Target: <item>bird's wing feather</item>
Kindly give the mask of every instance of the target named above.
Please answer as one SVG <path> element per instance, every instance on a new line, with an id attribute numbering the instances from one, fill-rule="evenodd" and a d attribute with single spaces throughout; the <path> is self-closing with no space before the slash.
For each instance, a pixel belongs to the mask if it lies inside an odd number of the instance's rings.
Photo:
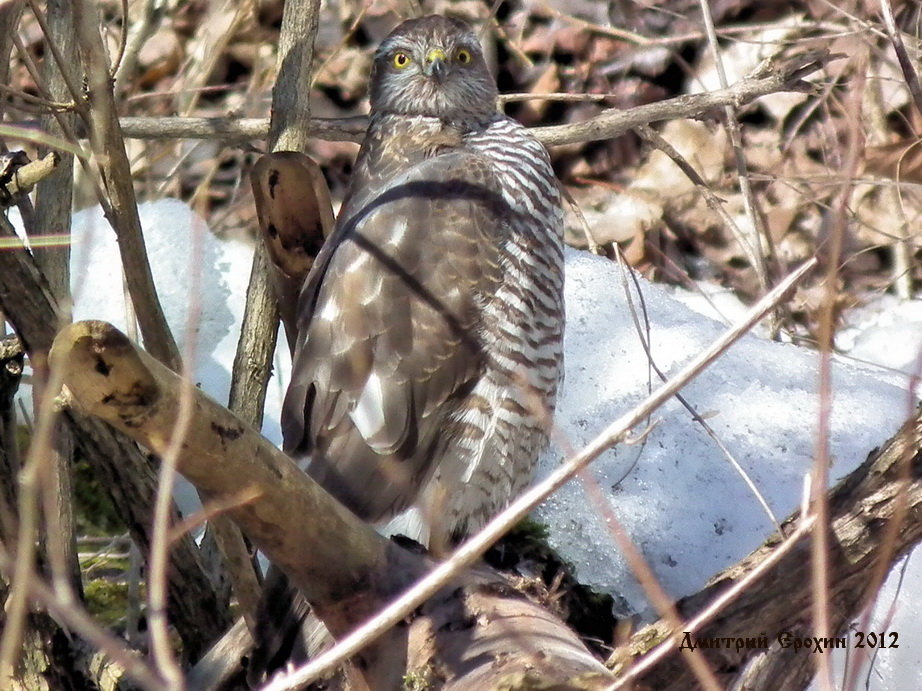
<path id="1" fill-rule="evenodd" d="M 475 153 L 454 151 L 427 159 L 374 194 L 362 193 L 363 207 L 353 206 L 319 256 L 302 294 L 299 336 L 292 380 L 283 411 L 283 429 L 288 453 L 311 453 L 310 473 L 351 509 L 368 520 L 376 520 L 409 505 L 439 452 L 448 422 L 445 402 L 465 395 L 485 364 L 478 332 L 481 309 L 503 279 L 498 249 L 508 231 L 508 209 L 495 190 L 499 189 L 490 164 Z"/>

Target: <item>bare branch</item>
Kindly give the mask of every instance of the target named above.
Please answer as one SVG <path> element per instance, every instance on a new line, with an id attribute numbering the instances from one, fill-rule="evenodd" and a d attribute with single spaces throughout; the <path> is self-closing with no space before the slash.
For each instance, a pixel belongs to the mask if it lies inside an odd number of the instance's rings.
<path id="1" fill-rule="evenodd" d="M 86 114 L 92 148 L 109 198 L 102 201 L 108 218 L 119 239 L 118 244 L 126 274 L 131 277 L 128 287 L 145 343 L 158 358 L 175 369 L 179 366 L 180 356 L 157 296 L 148 260 L 134 192 L 130 166 L 119 126 L 116 107 L 105 49 L 99 29 L 99 19 L 96 5 L 88 0 L 76 0 L 74 4 L 75 22 L 79 47 L 87 73 L 89 109 Z"/>
<path id="2" fill-rule="evenodd" d="M 320 606 L 341 602 L 343 594 L 361 590 L 367 575 L 390 543 L 331 498 L 269 441 L 254 433 L 232 413 L 196 390 L 193 413 L 184 445 L 177 460 L 177 469 L 209 497 L 231 496 L 248 487 L 259 488 L 260 496 L 241 506 L 231 507 L 228 512 L 267 552 L 270 557 L 282 564 Z M 101 418 L 137 439 L 159 456 L 167 450 L 182 394 L 181 379 L 144 352 L 136 349 L 125 336 L 108 324 L 93 321 L 75 323 L 59 333 L 49 359 L 65 371 L 64 384 L 79 400 L 80 409 Z M 331 544 L 322 538 L 332 534 L 350 538 L 348 546 L 338 539 Z"/>
<path id="3" fill-rule="evenodd" d="M 915 66 L 916 62 L 909 55 L 901 34 L 896 25 L 889 0 L 881 0 L 881 12 L 885 25 L 888 38 L 892 45 L 908 88 L 910 92 L 918 114 L 922 114 L 922 84 Z"/>
<path id="4" fill-rule="evenodd" d="M 0 84 L 8 84 L 10 71 L 10 56 L 14 44 L 13 38 L 18 28 L 24 4 L 24 0 L 15 0 L 0 4 Z M 0 114 L 2 114 L 2 107 L 3 101 L 0 101 Z"/>
<path id="5" fill-rule="evenodd" d="M 177 468 L 205 494 L 218 500 L 240 495 L 241 488 L 254 487 L 259 494 L 248 503 L 229 505 L 228 513 L 307 597 L 333 635 L 343 636 L 371 616 L 434 565 L 429 559 L 385 539 L 333 499 L 272 444 L 194 387 L 193 413 L 185 440 L 177 459 Z M 362 643 L 357 667 L 369 688 L 397 688 L 404 673 L 436 670 L 445 689 L 497 688 L 501 680 L 518 679 L 520 686 L 539 680 L 562 683 L 578 676 L 587 680 L 582 688 L 597 688 L 613 679 L 568 628 L 549 613 L 515 593 L 492 572 L 460 573 L 455 569 L 411 611 L 404 612 L 405 626 L 390 627 Z M 156 452 L 163 453 L 169 444 L 185 386 L 177 375 L 132 344 L 112 326 L 101 322 L 79 322 L 60 332 L 50 355 L 53 370 L 61 369 L 67 390 L 81 407 L 127 433 Z"/>
<path id="6" fill-rule="evenodd" d="M 257 428 L 261 425 L 266 392 L 276 345 L 279 319 L 278 292 L 270 286 L 270 271 L 277 289 L 286 284 L 268 260 L 266 245 L 259 243 L 254 254 L 242 327 L 234 362 L 229 407 Z M 320 6 L 319 0 L 305 0 L 285 3 L 278 49 L 278 77 L 273 90 L 272 117 L 269 134 L 269 150 L 274 151 L 286 150 L 300 152 L 307 148 L 309 139 L 311 68 L 314 40 L 317 29 Z M 250 580 L 251 571 L 233 576 L 236 590 Z M 220 533 L 233 534 L 233 526 L 220 526 Z M 243 540 L 233 540 L 231 544 L 239 546 Z"/>
<path id="7" fill-rule="evenodd" d="M 276 84 L 273 89 L 272 118 L 269 134 L 269 151 L 305 151 L 312 133 L 310 125 L 310 108 L 311 66 L 313 55 L 314 39 L 317 31 L 320 6 L 320 0 L 302 0 L 298 2 L 286 2 L 279 40 L 279 72 Z"/>
<path id="8" fill-rule="evenodd" d="M 584 122 L 565 125 L 532 128 L 532 133 L 548 147 L 614 138 L 640 125 L 680 118 L 694 118 L 726 106 L 739 107 L 765 95 L 786 91 L 810 91 L 813 87 L 802 79 L 838 57 L 822 50 L 798 55 L 779 65 L 770 62 L 762 65 L 751 75 L 725 89 L 709 92 L 682 96 L 625 110 L 609 109 Z M 266 138 L 269 130 L 269 119 L 125 117 L 120 120 L 123 136 L 144 139 L 214 139 L 235 142 Z M 314 118 L 310 120 L 309 133 L 312 138 L 334 141 L 361 142 L 367 127 L 367 117 L 336 118 Z"/>
<path id="9" fill-rule="evenodd" d="M 577 143 L 613 138 L 621 135 L 638 125 L 674 119 L 699 117 L 713 110 L 727 106 L 739 107 L 767 94 L 788 91 L 807 91 L 813 88 L 810 84 L 801 81 L 802 77 L 820 69 L 833 58 L 827 51 L 816 51 L 799 55 L 780 65 L 767 61 L 758 67 L 753 74 L 725 89 L 704 93 L 688 95 L 636 107 L 626 111 L 610 109 L 582 123 L 559 126 L 533 128 L 532 133 L 547 146 Z"/>
<path id="10" fill-rule="evenodd" d="M 76 542 L 76 527 L 73 504 L 73 482 L 72 475 L 74 444 L 72 433 L 65 420 L 57 419 L 54 426 L 49 467 L 52 475 L 44 490 L 46 552 L 52 569 L 53 582 L 58 592 L 72 591 L 74 597 L 82 599 L 83 591 Z M 34 204 L 33 227 L 27 229 L 31 236 L 38 238 L 70 234 L 73 207 L 74 155 L 65 152 L 59 153 L 52 151 L 47 155 L 60 157 L 60 165 L 37 185 Z M 61 319 L 70 322 L 70 242 L 33 247 L 33 254 L 61 310 Z M 47 0 L 46 5 L 48 34 L 45 41 L 56 44 L 55 52 L 70 64 L 77 64 L 77 54 L 72 3 L 68 0 Z M 55 101 L 66 101 L 70 95 L 67 81 L 54 59 L 45 59 L 43 66 L 44 91 Z M 74 116 L 71 112 L 43 115 L 43 130 L 55 136 L 65 138 L 73 132 Z M 33 397 L 34 406 L 51 405 L 51 401 Z M 49 375 L 38 367 L 34 372 L 39 382 Z"/>
<path id="11" fill-rule="evenodd" d="M 317 29 L 320 0 L 307 0 L 302 2 L 289 2 L 285 5 L 279 42 L 279 75 L 273 91 L 272 120 L 269 135 L 270 151 L 304 151 L 311 136 L 309 96 L 314 37 Z M 278 308 L 268 281 L 269 265 L 265 248 L 260 242 L 254 256 L 240 341 L 235 359 L 230 404 L 231 409 L 242 413 L 249 422 L 258 426 L 261 420 L 266 388 L 277 334 Z"/>

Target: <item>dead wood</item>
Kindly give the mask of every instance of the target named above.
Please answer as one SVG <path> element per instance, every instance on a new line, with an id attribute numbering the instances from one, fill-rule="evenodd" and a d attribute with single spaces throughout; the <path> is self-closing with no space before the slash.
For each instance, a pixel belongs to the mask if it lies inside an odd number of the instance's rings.
<path id="1" fill-rule="evenodd" d="M 0 338 L 0 477 L 8 481 L 0 482 L 0 542 L 5 542 L 17 534 L 18 526 L 14 507 L 17 505 L 17 484 L 14 480 L 18 477 L 20 462 L 16 429 L 16 416 L 14 404 L 14 398 L 18 389 L 23 369 L 24 351 L 21 343 L 17 337 L 11 335 Z M 4 595 L 0 583 L 0 598 Z"/>
<path id="2" fill-rule="evenodd" d="M 109 64 L 100 29 L 98 7 L 87 0 L 79 0 L 74 3 L 74 23 L 79 51 L 87 79 L 86 108 L 79 108 L 88 130 L 90 143 L 105 191 L 100 201 L 118 238 L 118 245 L 126 275 L 131 277 L 127 285 L 145 343 L 160 360 L 175 368 L 180 367 L 180 355 L 163 313 L 154 285 L 138 213 L 130 166 L 119 123 Z M 71 94 L 77 100 L 80 94 Z"/>
<path id="3" fill-rule="evenodd" d="M 290 347 L 294 337 L 290 327 L 291 301 L 279 302 L 278 295 L 292 292 L 296 297 L 300 284 L 269 264 L 266 244 L 259 244 L 254 253 L 241 332 L 233 365 L 232 382 L 228 406 L 244 420 L 258 428 L 261 424 L 265 399 L 277 339 L 279 316 L 283 318 Z M 272 92 L 272 114 L 268 142 L 270 151 L 288 150 L 300 151 L 306 148 L 309 141 L 311 66 L 320 5 L 319 0 L 287 3 L 284 8 L 278 46 L 278 77 Z M 259 621 L 262 593 L 255 589 L 248 599 L 249 621 L 254 628 Z M 252 581 L 256 571 L 244 568 L 246 582 Z M 219 524 L 225 519 L 219 516 L 212 524 Z M 224 532 L 230 532 L 231 528 L 225 525 Z M 235 582 L 245 579 L 237 576 Z"/>
<path id="4" fill-rule="evenodd" d="M 271 277 L 289 347 L 293 352 L 297 334 L 297 303 L 302 285 L 324 240 L 333 230 L 334 218 L 329 190 L 320 168 L 309 156 L 298 152 L 284 151 L 265 155 L 258 160 L 251 171 L 251 180 L 262 240 L 273 266 Z"/>
<path id="5" fill-rule="evenodd" d="M 432 566 L 431 560 L 383 538 L 330 497 L 280 451 L 238 418 L 142 351 L 111 325 L 90 321 L 70 325 L 58 335 L 50 357 L 53 368 L 61 368 L 66 391 L 81 409 L 105 420 L 160 455 L 170 445 L 182 395 L 193 396 L 190 428 L 181 445 L 177 468 L 209 498 L 231 502 L 244 492 L 250 499 L 234 504 L 226 512 L 309 599 L 316 612 L 335 636 L 342 635 L 371 616 Z M 399 626 L 362 652 L 362 678 L 349 680 L 356 687 L 393 688 L 406 673 L 423 675 L 448 688 L 494 688 L 509 680 L 555 680 L 565 688 L 592 688 L 612 679 L 565 624 L 508 588 L 500 577 L 486 570 L 464 574 L 426 603 L 404 626 Z"/>
<path id="6" fill-rule="evenodd" d="M 13 676 L 4 680 L 13 691 L 82 687 L 91 675 L 88 657 L 83 656 L 79 645 L 54 618 L 44 611 L 31 611 L 25 617 L 19 664 Z M 21 343 L 15 335 L 0 337 L 0 479 L 0 545 L 0 552 L 5 552 L 3 545 L 14 545 L 19 528 L 15 507 L 18 503 L 18 479 L 21 468 L 19 455 L 14 400 L 22 374 L 25 354 Z M 10 573 L 10 569 L 0 567 L 0 602 L 6 602 L 10 590 L 2 572 Z M 4 630 L 7 614 L 0 609 L 0 631 Z"/>
<path id="7" fill-rule="evenodd" d="M 4 154 L 0 163 L 0 206 L 6 207 L 15 203 L 21 196 L 29 193 L 35 184 L 51 175 L 58 168 L 61 161 L 61 155 L 56 152 L 51 152 L 36 161 L 29 161 L 27 157 L 22 151 Z"/>
<path id="8" fill-rule="evenodd" d="M 868 591 L 869 579 L 881 558 L 889 567 L 922 539 L 922 407 L 890 441 L 829 492 L 831 527 L 829 534 L 830 611 L 832 628 L 839 637 L 876 593 Z M 811 568 L 809 536 L 804 538 L 754 584 L 702 628 L 690 633 L 689 643 L 726 638 L 739 639 L 767 637 L 768 649 L 760 649 L 719 646 L 679 650 L 682 634 L 674 644 L 675 652 L 638 680 L 643 686 L 659 689 L 693 688 L 695 681 L 683 656 L 704 655 L 723 683 L 732 688 L 805 688 L 814 674 L 814 655 L 831 653 L 805 652 L 802 647 L 782 646 L 778 637 L 786 632 L 799 639 L 811 638 Z M 704 590 L 677 603 L 680 612 L 688 619 L 704 609 L 719 594 L 771 556 L 780 544 L 775 536 L 743 560 L 715 576 Z M 626 667 L 670 635 L 670 627 L 659 621 L 633 636 L 627 656 L 618 650 L 613 658 Z M 905 515 L 890 551 L 885 535 L 895 515 L 899 516 L 901 502 L 905 502 Z M 782 526 L 789 534 L 800 517 L 794 514 Z"/>
<path id="9" fill-rule="evenodd" d="M 319 0 L 286 3 L 279 39 L 278 78 L 273 90 L 272 117 L 268 133 L 268 149 L 273 152 L 283 151 L 300 152 L 308 146 L 310 133 L 310 78 L 314 39 L 318 26 Z M 229 407 L 246 421 L 258 427 L 261 423 L 266 387 L 275 349 L 279 316 L 277 294 L 280 287 L 278 276 L 273 276 L 274 286 L 269 286 L 271 269 L 266 246 L 260 242 L 254 254 L 242 328 L 234 363 Z M 286 290 L 295 290 L 299 287 L 290 280 L 283 283 Z M 266 136 L 266 130 L 261 130 L 261 136 Z"/>
<path id="10" fill-rule="evenodd" d="M 57 419 L 51 432 L 51 446 L 49 450 L 49 487 L 53 490 L 46 499 L 44 535 L 52 569 L 58 572 L 69 572 L 69 581 L 76 596 L 82 599 L 83 591 L 80 565 L 77 553 L 76 524 L 73 502 L 73 460 L 75 447 L 72 433 L 65 421 Z M 61 159 L 55 169 L 36 186 L 32 227 L 27 227 L 33 238 L 71 234 L 74 182 L 74 155 L 69 153 L 52 151 L 45 155 Z M 71 250 L 69 242 L 57 242 L 44 247 L 37 241 L 33 251 L 36 263 L 46 279 L 65 320 L 71 321 L 70 262 Z M 68 0 L 48 0 L 45 6 L 47 27 L 60 55 L 71 65 L 77 63 L 77 53 L 72 2 Z M 67 81 L 54 60 L 45 60 L 42 67 L 43 88 L 54 101 L 66 102 L 69 96 Z M 72 113 L 48 113 L 42 117 L 42 131 L 65 140 L 76 119 Z M 36 420 L 44 402 L 36 395 L 33 399 Z M 38 383 L 45 380 L 47 372 L 37 369 L 33 372 Z M 35 386 L 33 392 L 42 390 L 43 386 Z"/>
<path id="11" fill-rule="evenodd" d="M 815 51 L 793 56 L 785 61 L 766 61 L 752 74 L 726 88 L 704 93 L 681 96 L 625 110 L 610 109 L 582 122 L 556 126 L 535 127 L 530 131 L 547 146 L 567 145 L 614 138 L 640 125 L 682 118 L 700 117 L 725 106 L 739 107 L 768 94 L 789 91 L 805 91 L 814 88 L 802 78 L 821 69 L 829 62 L 837 57 L 825 51 Z M 229 141 L 242 141 L 265 138 L 269 128 L 268 119 L 126 117 L 120 120 L 124 136 L 145 139 L 213 139 Z M 335 141 L 361 142 L 367 128 L 367 117 L 349 117 L 345 118 L 315 118 L 310 120 L 309 131 L 313 138 Z"/>

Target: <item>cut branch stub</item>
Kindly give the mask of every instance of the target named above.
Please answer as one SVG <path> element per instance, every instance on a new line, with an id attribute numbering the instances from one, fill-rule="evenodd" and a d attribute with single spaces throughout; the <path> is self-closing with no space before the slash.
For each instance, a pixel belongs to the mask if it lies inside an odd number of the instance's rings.
<path id="1" fill-rule="evenodd" d="M 262 238 L 274 267 L 272 277 L 282 319 L 291 345 L 296 335 L 297 302 L 301 287 L 325 239 L 333 231 L 334 219 L 329 190 L 320 168 L 310 157 L 298 152 L 279 152 L 265 155 L 258 160 L 250 174 Z"/>
<path id="2" fill-rule="evenodd" d="M 0 156 L 0 204 L 4 207 L 11 205 L 20 195 L 29 193 L 35 184 L 52 173 L 60 163 L 62 157 L 56 152 L 50 152 L 40 159 L 35 161 L 30 161 L 27 155 L 21 151 L 15 151 Z"/>
<path id="3" fill-rule="evenodd" d="M 273 263 L 288 276 L 304 279 L 324 241 L 332 231 L 334 219 L 329 191 L 320 167 L 307 155 L 296 152 L 278 152 L 262 156 L 253 167 L 251 178 L 261 231 Z"/>

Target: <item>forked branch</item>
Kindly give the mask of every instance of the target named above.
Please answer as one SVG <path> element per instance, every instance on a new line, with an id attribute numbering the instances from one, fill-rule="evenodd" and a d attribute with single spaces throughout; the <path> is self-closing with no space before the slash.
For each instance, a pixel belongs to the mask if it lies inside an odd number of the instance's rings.
<path id="1" fill-rule="evenodd" d="M 365 621 L 434 565 L 429 559 L 386 540 L 330 497 L 277 448 L 223 407 L 195 388 L 192 417 L 176 466 L 209 499 L 228 502 L 228 514 L 308 598 L 318 615 L 333 634 L 341 637 Z M 505 678 L 566 680 L 579 675 L 591 675 L 599 684 L 613 679 L 565 624 L 505 586 L 500 576 L 485 571 L 463 573 L 448 580 L 415 612 L 404 618 L 408 625 L 397 627 L 362 648 L 362 676 L 370 688 L 395 688 L 405 673 L 439 674 L 444 688 L 494 688 Z M 83 410 L 101 418 L 160 455 L 170 443 L 182 395 L 188 395 L 179 377 L 151 356 L 135 348 L 126 337 L 109 324 L 91 321 L 74 324 L 60 332 L 50 355 L 52 368 L 61 368 L 66 391 Z M 248 487 L 256 490 L 256 497 L 244 503 L 229 502 Z"/>

